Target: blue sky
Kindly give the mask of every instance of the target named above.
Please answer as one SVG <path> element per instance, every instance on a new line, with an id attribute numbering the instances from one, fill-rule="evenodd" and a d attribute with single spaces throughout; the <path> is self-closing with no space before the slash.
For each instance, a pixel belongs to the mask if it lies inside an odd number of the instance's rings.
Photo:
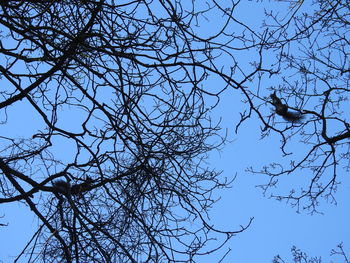
<path id="1" fill-rule="evenodd" d="M 200 262 L 216 262 L 229 247 L 232 251 L 226 256 L 224 262 L 230 263 L 271 262 L 274 256 L 278 254 L 288 262 L 292 262 L 290 250 L 293 244 L 312 256 L 321 256 L 324 262 L 338 262 L 336 257 L 329 258 L 330 251 L 339 243 L 343 242 L 346 249 L 350 252 L 350 210 L 348 209 L 350 184 L 345 171 L 341 170 L 340 177 L 344 178 L 336 196 L 338 205 L 321 203 L 320 210 L 324 213 L 311 215 L 306 212 L 296 213 L 296 209 L 285 203 L 276 201 L 263 196 L 261 190 L 255 186 L 265 182 L 269 179 L 261 175 L 253 175 L 247 172 L 246 168 L 251 166 L 258 168 L 272 161 L 286 162 L 279 149 L 280 144 L 278 136 L 273 136 L 260 140 L 260 123 L 254 117 L 248 121 L 240 128 L 239 133 L 235 134 L 235 126 L 239 118 L 239 112 L 243 105 L 235 90 L 228 90 L 223 94 L 219 106 L 212 112 L 215 119 L 222 119 L 221 127 L 228 132 L 229 142 L 219 151 L 212 152 L 208 162 L 210 166 L 223 171 L 222 176 L 229 178 L 237 177 L 231 189 L 217 191 L 216 196 L 222 198 L 211 211 L 211 218 L 216 227 L 231 230 L 236 230 L 248 223 L 250 218 L 254 217 L 253 223 L 249 229 L 233 238 L 220 252 L 204 258 Z M 29 216 L 29 208 L 19 204 L 0 205 L 0 216 L 5 215 L 2 222 L 9 222 L 9 226 L 0 228 L 0 244 L 4 244 L 0 250 L 0 258 L 5 262 L 12 262 L 11 259 L 26 242 L 32 230 L 37 224 L 37 220 Z M 40 129 L 33 122 L 33 113 L 23 101 L 21 106 L 9 112 L 9 124 L 0 130 L 2 135 L 17 133 L 21 136 L 32 134 L 31 129 Z M 288 10 L 289 2 L 266 1 L 265 3 L 249 1 L 242 1 L 241 6 L 237 11 L 237 17 L 255 26 L 259 25 L 264 5 L 283 11 Z M 305 180 L 305 175 L 293 175 L 293 180 Z M 277 190 L 287 192 L 290 188 L 286 185 Z M 214 86 L 218 84 L 213 80 L 207 84 Z M 297 151 L 299 146 L 295 144 L 292 150 Z"/>
<path id="2" fill-rule="evenodd" d="M 320 213 L 311 215 L 306 211 L 297 212 L 295 208 L 284 202 L 279 202 L 264 196 L 261 190 L 255 186 L 268 182 L 268 177 L 263 175 L 254 175 L 246 171 L 246 167 L 253 167 L 257 170 L 263 166 L 273 162 L 279 162 L 288 166 L 288 159 L 282 157 L 280 149 L 280 138 L 274 134 L 262 140 L 260 136 L 260 124 L 255 116 L 242 125 L 237 135 L 234 131 L 239 118 L 239 112 L 244 106 L 239 95 L 234 91 L 230 90 L 221 97 L 220 105 L 214 110 L 214 116 L 221 118 L 222 127 L 228 131 L 228 139 L 232 141 L 223 147 L 222 151 L 212 154 L 210 163 L 223 172 L 222 176 L 231 178 L 236 174 L 237 178 L 233 184 L 232 189 L 224 190 L 219 193 L 221 199 L 212 211 L 212 219 L 219 226 L 225 228 L 239 228 L 239 226 L 247 224 L 250 218 L 254 217 L 253 223 L 247 231 L 233 238 L 229 245 L 232 250 L 226 257 L 223 262 L 271 262 L 274 256 L 279 255 L 287 262 L 293 262 L 291 252 L 292 246 L 296 246 L 311 257 L 321 257 L 324 262 L 343 262 L 342 258 L 334 256 L 330 258 L 330 252 L 342 241 L 346 252 L 350 250 L 350 229 L 348 225 L 350 218 L 350 210 L 348 209 L 350 184 L 347 171 L 339 169 L 338 178 L 342 178 L 342 183 L 339 187 L 336 196 L 337 204 L 330 204 L 323 199 L 319 208 Z M 290 13 L 290 1 L 242 1 L 235 13 L 235 18 L 245 22 L 250 26 L 259 28 L 264 18 L 263 12 L 264 8 L 282 13 Z M 296 159 L 302 156 L 305 146 L 297 140 L 287 147 L 293 152 Z M 290 180 L 295 183 L 302 185 L 310 175 L 306 170 L 305 173 L 292 174 Z M 277 193 L 288 193 L 292 187 L 287 182 L 278 186 Z M 312 10 L 307 1 L 299 11 L 300 13 Z M 264 85 L 279 85 L 273 79 L 265 80 Z M 202 262 L 215 262 L 218 256 L 215 255 Z M 246 56 L 238 57 L 238 61 L 244 64 Z M 254 82 L 246 85 L 252 89 L 257 82 Z M 336 129 L 330 125 L 329 130 Z"/>
<path id="3" fill-rule="evenodd" d="M 261 190 L 254 186 L 266 182 L 268 178 L 262 175 L 253 175 L 245 171 L 246 167 L 253 166 L 257 168 L 271 161 L 283 161 L 279 148 L 279 141 L 277 137 L 261 140 L 256 120 L 252 120 L 245 124 L 237 135 L 234 132 L 234 121 L 238 116 L 235 100 L 234 91 L 223 97 L 222 105 L 216 110 L 223 120 L 223 127 L 228 127 L 229 137 L 233 142 L 226 145 L 220 154 L 216 154 L 211 163 L 215 163 L 216 167 L 223 170 L 223 175 L 231 179 L 237 171 L 237 178 L 232 188 L 221 192 L 221 200 L 212 211 L 212 219 L 221 227 L 236 228 L 247 223 L 250 217 L 254 217 L 254 221 L 250 228 L 243 233 L 233 238 L 229 245 L 232 250 L 224 262 L 271 262 L 274 256 L 278 254 L 288 262 L 293 262 L 290 251 L 293 244 L 311 256 L 321 256 L 324 262 L 342 262 L 339 257 L 330 257 L 330 251 L 336 247 L 339 242 L 344 241 L 344 247 L 350 250 L 350 230 L 348 224 L 350 217 L 348 206 L 350 199 L 349 193 L 350 187 L 349 182 L 346 178 L 347 173 L 342 170 L 344 180 L 337 194 L 338 205 L 327 204 L 325 201 L 319 208 L 324 213 L 311 215 L 306 212 L 297 213 L 295 209 L 284 202 L 280 202 L 263 196 Z M 278 190 L 287 192 L 291 189 L 287 186 Z M 296 180 L 305 180 L 302 175 L 295 175 L 300 177 Z M 208 258 L 208 262 L 215 262 Z"/>

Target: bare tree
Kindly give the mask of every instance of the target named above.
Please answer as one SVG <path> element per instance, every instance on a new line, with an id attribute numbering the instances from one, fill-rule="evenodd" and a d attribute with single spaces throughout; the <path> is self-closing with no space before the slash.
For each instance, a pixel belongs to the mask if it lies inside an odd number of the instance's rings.
<path id="1" fill-rule="evenodd" d="M 296 263 L 322 263 L 322 258 L 320 257 L 311 257 L 307 255 L 308 254 L 304 252 L 294 246 L 293 246 L 291 250 L 293 258 L 293 262 Z M 332 250 L 331 252 L 331 256 L 336 258 L 337 262 L 341 262 L 338 260 L 342 260 L 343 263 L 348 263 L 350 262 L 345 251 L 342 243 L 340 243 L 337 247 L 337 248 Z M 284 263 L 288 262 L 283 259 L 279 256 L 277 256 L 273 259 L 272 263 Z"/>
<path id="2" fill-rule="evenodd" d="M 32 125 L 28 131 L 18 131 L 1 136 L 0 175 L 0 204 L 24 202 L 39 221 L 38 229 L 15 260 L 57 262 L 192 262 L 198 257 L 217 250 L 234 235 L 244 230 L 249 224 L 235 231 L 221 231 L 212 226 L 208 218 L 208 211 L 215 202 L 212 196 L 214 190 L 227 187 L 231 183 L 206 165 L 205 159 L 209 151 L 218 148 L 224 140 L 217 124 L 212 122 L 208 113 L 218 102 L 220 93 L 229 87 L 242 88 L 242 84 L 255 74 L 257 69 L 235 81 L 232 76 L 238 69 L 231 52 L 242 36 L 233 36 L 227 26 L 240 21 L 233 20 L 234 3 L 224 8 L 213 1 L 197 6 L 197 1 L 182 1 L 46 0 L 1 0 L 0 19 L 1 88 L 0 93 L 1 124 L 4 130 L 12 120 L 7 115 L 14 111 L 24 111 L 23 105 L 34 111 Z M 221 16 L 222 27 L 211 36 L 194 31 L 198 25 L 213 13 Z M 221 67 L 214 61 L 220 53 L 228 58 L 232 66 Z M 208 76 L 215 76 L 220 82 L 217 87 L 205 87 Z"/>
<path id="3" fill-rule="evenodd" d="M 260 186 L 266 195 L 280 200 L 284 200 L 296 207 L 298 211 L 305 209 L 311 213 L 316 212 L 321 199 L 324 198 L 330 202 L 336 203 L 335 193 L 339 184 L 343 180 L 341 171 L 349 171 L 350 143 L 349 101 L 348 100 L 350 68 L 349 53 L 349 22 L 350 11 L 348 1 L 290 1 L 290 7 L 285 13 L 269 11 L 265 12 L 266 18 L 261 33 L 256 33 L 255 40 L 263 39 L 260 61 L 261 67 L 256 89 L 253 87 L 244 91 L 248 108 L 243 114 L 237 128 L 246 120 L 256 113 L 261 122 L 261 132 L 262 138 L 280 136 L 281 148 L 285 161 L 275 161 L 262 169 L 248 168 L 251 173 L 264 174 L 269 177 L 268 182 Z M 282 181 L 291 185 L 289 193 L 281 192 L 278 187 Z"/>
<path id="4" fill-rule="evenodd" d="M 303 9 L 307 1 L 292 1 L 288 13 L 281 16 L 267 11 L 263 30 L 253 29 L 233 15 L 238 3 L 227 1 L 220 3 L 214 0 L 199 4 L 195 1 L 151 0 L 147 1 L 81 0 L 7 0 L 0 3 L 0 31 L 1 77 L 0 102 L 2 130 L 11 126 L 10 112 L 23 110 L 23 105 L 33 110 L 32 133 L 9 133 L 1 137 L 0 172 L 0 203 L 24 202 L 40 222 L 37 231 L 16 260 L 26 257 L 29 263 L 37 258 L 45 262 L 194 262 L 198 257 L 217 251 L 233 236 L 246 228 L 250 222 L 238 230 L 223 231 L 211 226 L 208 212 L 216 200 L 212 197 L 215 190 L 229 186 L 230 182 L 208 167 L 205 160 L 209 152 L 220 147 L 225 140 L 218 123 L 212 121 L 209 114 L 219 101 L 222 93 L 228 89 L 238 90 L 245 98 L 247 109 L 242 111 L 236 131 L 244 121 L 255 115 L 262 122 L 261 137 L 280 135 L 282 153 L 290 162 L 290 166 L 275 162 L 259 171 L 251 168 L 251 172 L 269 175 L 268 183 L 260 186 L 265 194 L 315 212 L 322 196 L 335 203 L 334 194 L 341 179 L 338 174 L 339 167 L 349 170 L 349 148 L 350 128 L 347 96 L 349 73 L 348 49 L 349 5 L 344 1 L 313 1 L 312 8 Z M 270 192 L 291 173 L 302 173 L 307 179 L 294 181 L 290 193 Z M 205 22 L 211 18 L 216 18 L 216 33 L 205 29 Z M 301 142 L 295 158 L 289 147 L 293 141 Z M 217 86 L 207 86 L 208 79 L 216 81 Z M 242 61 L 241 52 L 251 60 Z"/>

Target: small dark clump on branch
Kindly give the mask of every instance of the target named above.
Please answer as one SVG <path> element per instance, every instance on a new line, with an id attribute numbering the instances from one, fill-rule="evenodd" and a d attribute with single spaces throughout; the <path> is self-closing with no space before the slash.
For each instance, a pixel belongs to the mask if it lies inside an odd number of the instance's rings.
<path id="1" fill-rule="evenodd" d="M 277 97 L 276 92 L 270 95 L 270 96 L 272 100 L 272 104 L 275 106 L 275 113 L 283 117 L 286 121 L 293 122 L 298 122 L 302 120 L 304 116 L 299 112 L 293 112 L 288 110 L 288 106 L 287 104 L 283 104 L 280 98 Z"/>
<path id="2" fill-rule="evenodd" d="M 68 194 L 70 193 L 71 186 L 70 183 L 64 180 L 58 179 L 60 180 L 53 181 L 52 184 L 55 191 L 59 193 Z"/>
<path id="3" fill-rule="evenodd" d="M 89 188 L 91 185 L 93 181 L 90 177 L 87 177 L 85 181 L 85 182 L 78 184 L 71 185 L 69 182 L 60 179 L 52 182 L 53 187 L 55 191 L 59 193 L 66 194 L 77 195 L 89 190 Z"/>

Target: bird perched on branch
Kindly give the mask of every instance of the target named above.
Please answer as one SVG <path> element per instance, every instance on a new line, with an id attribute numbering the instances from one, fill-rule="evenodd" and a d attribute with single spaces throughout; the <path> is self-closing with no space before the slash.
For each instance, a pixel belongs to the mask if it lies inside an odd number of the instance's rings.
<path id="1" fill-rule="evenodd" d="M 271 99 L 272 99 L 272 103 L 275 107 L 275 113 L 281 116 L 286 120 L 292 122 L 299 122 L 303 117 L 301 113 L 299 112 L 293 112 L 288 110 L 288 106 L 287 104 L 283 104 L 280 98 L 278 98 L 275 91 L 274 93 L 270 95 Z"/>

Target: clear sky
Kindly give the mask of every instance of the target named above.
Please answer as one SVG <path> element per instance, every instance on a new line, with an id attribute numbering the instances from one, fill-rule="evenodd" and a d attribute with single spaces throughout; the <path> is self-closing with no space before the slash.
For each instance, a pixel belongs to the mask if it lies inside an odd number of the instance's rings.
<path id="1" fill-rule="evenodd" d="M 230 263 L 271 262 L 274 256 L 278 254 L 288 262 L 293 262 L 290 250 L 293 244 L 311 256 L 321 256 L 324 262 L 344 262 L 338 257 L 330 257 L 331 249 L 335 249 L 338 243 L 343 242 L 346 249 L 350 252 L 350 211 L 348 207 L 350 200 L 349 192 L 350 188 L 349 182 L 346 177 L 347 173 L 343 171 L 345 180 L 339 188 L 337 195 L 338 205 L 324 203 L 319 207 L 323 214 L 310 215 L 306 212 L 297 213 L 295 209 L 284 202 L 280 202 L 263 196 L 261 190 L 254 186 L 267 182 L 268 178 L 261 175 L 252 175 L 244 170 L 251 165 L 257 168 L 272 161 L 283 161 L 279 151 L 279 141 L 277 137 L 260 140 L 260 129 L 255 119 L 245 124 L 237 135 L 234 133 L 235 121 L 238 117 L 237 107 L 233 101 L 237 100 L 233 92 L 229 92 L 223 99 L 216 113 L 223 118 L 222 126 L 227 128 L 229 132 L 229 139 L 234 141 L 226 145 L 221 152 L 213 155 L 212 162 L 219 169 L 223 169 L 223 175 L 231 179 L 237 171 L 237 178 L 232 188 L 221 192 L 221 200 L 212 211 L 212 217 L 215 223 L 224 228 L 234 228 L 238 229 L 240 225 L 244 225 L 248 222 L 250 217 L 254 217 L 253 223 L 249 229 L 233 238 L 229 245 L 232 250 L 223 262 Z M 304 180 L 305 175 L 293 174 L 300 180 Z M 287 192 L 291 189 L 286 187 L 278 192 Z M 215 262 L 213 257 L 204 262 Z"/>
<path id="2" fill-rule="evenodd" d="M 349 173 L 339 168 L 339 178 L 343 179 L 336 195 L 337 205 L 329 204 L 325 201 L 320 205 L 319 210 L 324 213 L 311 215 L 306 211 L 296 212 L 296 208 L 292 207 L 288 204 L 264 197 L 261 190 L 254 186 L 268 182 L 268 178 L 262 175 L 247 173 L 246 168 L 252 166 L 257 169 L 274 161 L 289 164 L 282 156 L 280 149 L 280 138 L 273 136 L 260 140 L 260 124 L 256 116 L 242 126 L 236 135 L 234 131 L 242 104 L 235 91 L 229 91 L 223 95 L 219 107 L 215 109 L 215 116 L 222 118 L 222 127 L 228 129 L 228 138 L 233 143 L 228 143 L 219 154 L 212 154 L 212 162 L 219 169 L 223 169 L 223 175 L 229 178 L 237 174 L 237 178 L 232 188 L 221 192 L 221 200 L 213 210 L 212 216 L 215 222 L 222 227 L 238 227 L 247 223 L 250 217 L 254 217 L 253 223 L 247 231 L 235 237 L 229 245 L 232 250 L 223 262 L 231 263 L 271 262 L 274 256 L 279 255 L 287 262 L 293 262 L 290 250 L 294 245 L 312 257 L 320 256 L 323 262 L 343 262 L 342 258 L 334 256 L 330 257 L 330 252 L 342 241 L 346 252 L 350 250 L 350 212 L 349 208 L 350 198 L 350 182 L 348 177 Z M 242 1 L 240 7 L 235 13 L 239 19 L 246 22 L 250 25 L 259 27 L 263 18 L 262 10 L 266 8 L 283 13 L 289 11 L 289 1 Z M 306 180 L 307 174 L 292 174 L 293 180 Z M 279 193 L 288 193 L 291 187 L 287 184 L 277 189 Z M 298 149 L 303 148 L 301 144 L 294 143 L 292 152 L 298 156 Z M 300 13 L 309 8 L 305 2 Z M 276 85 L 278 84 L 265 82 L 266 85 Z M 209 257 L 207 262 L 215 262 Z"/>
<path id="3" fill-rule="evenodd" d="M 346 171 L 340 169 L 341 175 L 344 180 L 336 195 L 338 205 L 321 203 L 320 210 L 324 213 L 311 215 L 306 212 L 297 213 L 296 209 L 285 203 L 276 201 L 263 196 L 261 190 L 254 187 L 269 180 L 264 176 L 247 173 L 246 168 L 251 166 L 258 168 L 272 161 L 285 162 L 279 149 L 280 143 L 278 136 L 273 136 L 260 140 L 260 123 L 254 117 L 243 125 L 236 135 L 235 130 L 242 104 L 236 90 L 229 90 L 224 93 L 218 106 L 213 112 L 213 117 L 222 119 L 222 129 L 227 129 L 229 142 L 224 146 L 220 152 L 213 152 L 209 160 L 210 166 L 223 171 L 222 176 L 232 178 L 237 175 L 236 181 L 232 185 L 231 189 L 217 191 L 216 196 L 222 198 L 211 211 L 212 221 L 217 228 L 222 228 L 226 230 L 238 230 L 241 225 L 246 225 L 251 217 L 255 217 L 252 225 L 244 232 L 234 237 L 220 252 L 204 258 L 199 262 L 206 263 L 217 262 L 227 249 L 232 249 L 223 262 L 230 263 L 240 263 L 271 262 L 274 256 L 278 254 L 288 262 L 292 262 L 290 250 L 293 244 L 311 256 L 321 256 L 324 262 L 339 262 L 336 257 L 330 257 L 330 251 L 343 241 L 345 249 L 350 250 L 350 211 L 349 207 L 350 199 L 350 183 Z M 28 215 L 30 212 L 29 208 L 18 204 L 0 205 L 0 216 L 5 215 L 2 222 L 9 222 L 9 227 L 0 227 L 0 262 L 12 262 L 12 258 L 26 242 L 37 221 Z M 17 132 L 24 137 L 26 133 L 31 134 L 29 129 L 34 128 L 32 113 L 23 101 L 21 108 L 8 112 L 10 122 L 6 129 L 0 130 L 1 134 Z M 254 1 L 242 1 L 237 17 L 256 26 L 260 23 L 263 5 L 286 10 L 289 4 L 285 2 L 267 1 L 263 3 Z M 303 175 L 298 173 L 296 180 L 304 180 Z M 280 192 L 286 192 L 290 189 L 287 184 L 285 189 L 281 188 Z M 214 81 L 207 85 L 217 85 Z M 298 149 L 298 145 L 294 145 L 294 149 Z"/>

